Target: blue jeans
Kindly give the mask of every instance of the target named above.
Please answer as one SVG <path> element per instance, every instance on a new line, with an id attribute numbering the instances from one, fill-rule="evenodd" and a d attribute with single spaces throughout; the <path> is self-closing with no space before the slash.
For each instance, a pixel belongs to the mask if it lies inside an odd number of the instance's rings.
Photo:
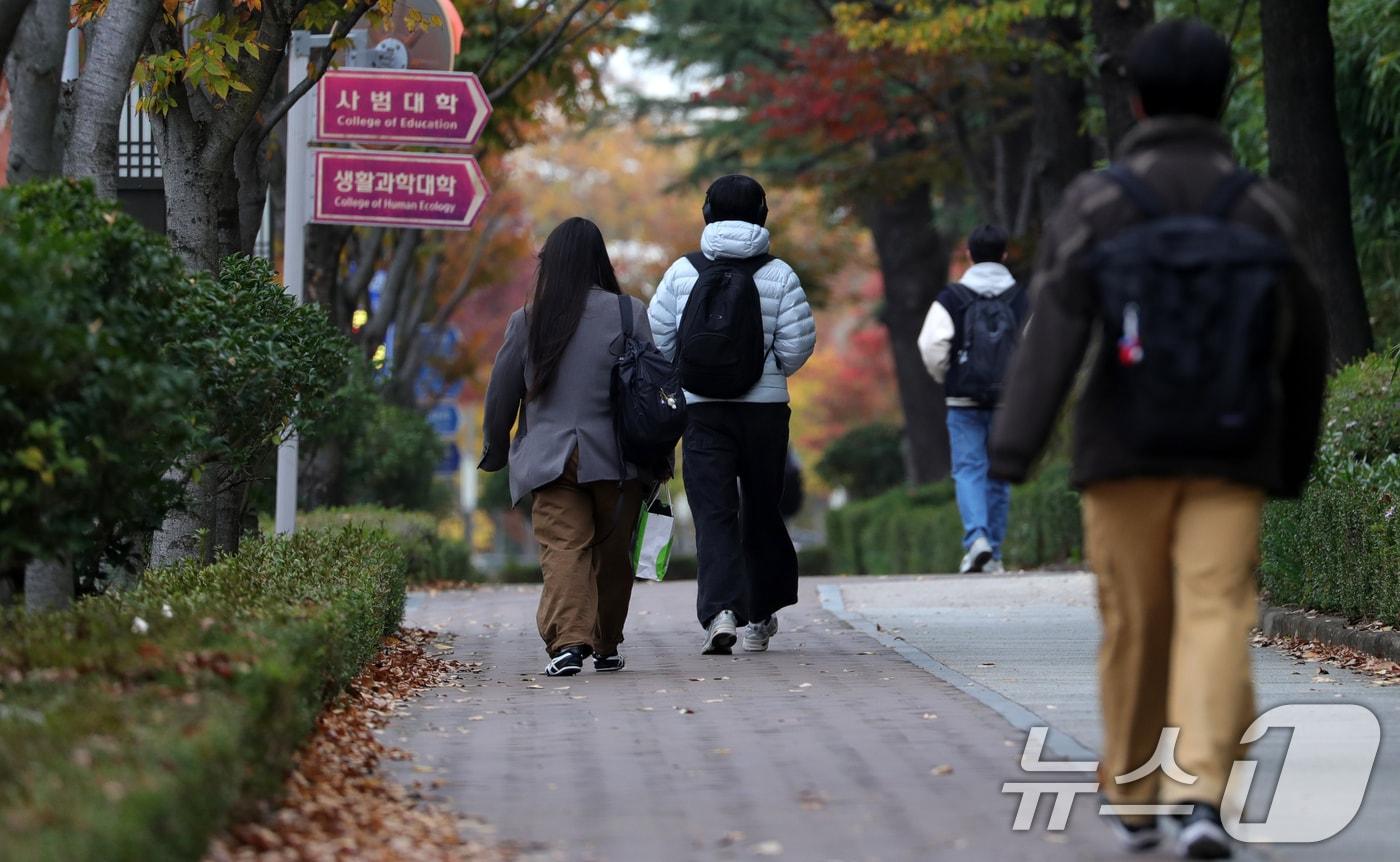
<path id="1" fill-rule="evenodd" d="M 992 546 L 995 559 L 1001 559 L 1001 547 L 1005 537 L 1010 503 L 1010 487 L 1008 483 L 990 479 L 987 445 L 994 412 L 990 409 L 958 407 L 948 407 L 947 412 L 947 425 L 949 433 L 953 476 L 958 507 L 965 532 L 963 540 L 964 549 L 968 549 L 979 536 L 986 538 Z"/>

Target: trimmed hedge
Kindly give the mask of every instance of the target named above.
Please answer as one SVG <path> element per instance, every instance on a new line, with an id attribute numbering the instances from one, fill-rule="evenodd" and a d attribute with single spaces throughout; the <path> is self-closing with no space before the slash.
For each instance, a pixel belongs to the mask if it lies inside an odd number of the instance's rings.
<path id="1" fill-rule="evenodd" d="M 440 534 L 437 517 L 427 512 L 389 509 L 372 506 L 349 507 L 320 509 L 298 514 L 298 527 L 307 530 L 327 530 L 351 525 L 383 531 L 396 541 L 406 561 L 407 580 L 411 584 L 450 581 L 470 582 L 478 579 L 472 568 L 470 545 L 466 541 L 447 538 Z"/>
<path id="2" fill-rule="evenodd" d="M 397 629 L 404 605 L 404 563 L 398 548 L 381 533 L 352 528 L 249 543 L 237 554 L 204 568 L 191 564 L 149 573 L 137 590 L 87 599 L 68 611 L 29 616 L 12 611 L 2 620 L 8 632 L 0 649 L 0 807 L 5 813 L 4 858 L 32 860 L 184 860 L 201 858 L 210 837 L 237 815 L 249 815 L 255 800 L 276 794 L 293 754 L 311 730 L 318 712 L 375 653 L 383 636 Z"/>
<path id="3" fill-rule="evenodd" d="M 1260 581 L 1272 603 L 1400 623 L 1400 386 L 1395 359 L 1374 355 L 1340 371 L 1331 381 L 1318 458 L 1309 486 L 1300 500 L 1272 502 L 1266 510 Z"/>
<path id="4" fill-rule="evenodd" d="M 963 555 L 962 540 L 963 530 L 951 481 L 910 491 L 896 490 L 828 513 L 827 532 L 830 571 L 848 574 L 899 574 L 956 571 Z M 1003 554 L 1008 566 L 1029 567 L 1081 558 L 1082 533 L 1077 494 L 1068 487 L 1068 464 L 1057 460 L 1043 467 L 1032 481 L 1013 490 L 1010 521 Z"/>

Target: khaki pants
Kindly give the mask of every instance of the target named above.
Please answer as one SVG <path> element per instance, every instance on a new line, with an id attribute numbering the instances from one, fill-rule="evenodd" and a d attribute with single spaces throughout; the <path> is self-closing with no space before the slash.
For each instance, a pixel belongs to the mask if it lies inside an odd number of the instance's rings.
<path id="1" fill-rule="evenodd" d="M 583 645 L 602 655 L 612 655 L 622 641 L 634 578 L 630 557 L 631 538 L 640 507 L 641 487 L 638 481 L 626 481 L 620 493 L 617 481 L 577 483 L 577 453 L 573 454 L 561 478 L 534 492 L 532 513 L 544 584 L 537 615 L 538 630 L 551 656 L 568 646 Z M 605 541 L 595 546 L 595 540 L 606 535 Z M 623 497 L 620 509 L 618 503 L 619 492 Z"/>
<path id="2" fill-rule="evenodd" d="M 1104 728 L 1104 749 L 1100 769 L 1101 788 L 1112 802 L 1123 804 L 1206 802 L 1219 806 L 1233 761 L 1245 754 L 1238 741 L 1253 717 L 1249 634 L 1258 617 L 1255 578 L 1263 492 L 1217 479 L 1146 478 L 1099 483 L 1085 490 L 1083 502 L 1087 554 L 1097 579 L 1103 634 L 1098 663 Z M 1166 777 L 1160 769 L 1128 784 L 1114 781 L 1151 761 L 1164 727 L 1180 727 L 1174 762 L 1198 780 L 1189 785 Z"/>

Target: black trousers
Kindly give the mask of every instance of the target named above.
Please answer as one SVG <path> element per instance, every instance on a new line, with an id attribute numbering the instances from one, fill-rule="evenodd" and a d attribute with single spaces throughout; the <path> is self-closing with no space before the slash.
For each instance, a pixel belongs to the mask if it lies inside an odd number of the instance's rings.
<path id="1" fill-rule="evenodd" d="M 778 610 L 798 602 L 798 559 L 780 511 L 791 410 L 786 404 L 758 404 L 727 402 L 703 402 L 687 407 L 688 424 L 683 441 L 683 475 L 687 498 L 695 522 L 698 556 L 698 617 L 703 627 L 722 610 L 733 610 L 740 624 L 765 620 Z"/>

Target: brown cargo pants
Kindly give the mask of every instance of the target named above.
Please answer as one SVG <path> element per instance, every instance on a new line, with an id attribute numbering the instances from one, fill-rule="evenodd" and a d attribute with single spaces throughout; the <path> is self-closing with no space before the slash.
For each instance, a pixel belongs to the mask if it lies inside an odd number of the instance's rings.
<path id="1" fill-rule="evenodd" d="M 1256 572 L 1263 491 L 1212 478 L 1143 478 L 1098 483 L 1085 489 L 1083 503 L 1087 556 L 1097 579 L 1103 634 L 1098 664 L 1104 733 L 1101 788 L 1112 803 L 1127 804 L 1204 802 L 1219 806 L 1233 762 L 1244 754 L 1240 738 L 1254 717 L 1249 634 L 1257 619 Z M 1180 728 L 1174 762 L 1196 781 L 1187 784 L 1167 777 L 1160 769 L 1124 784 L 1115 781 L 1150 762 L 1165 726 Z"/>
<path id="2" fill-rule="evenodd" d="M 633 529 L 638 516 L 642 491 L 640 481 L 625 481 L 620 490 L 617 481 L 581 483 L 577 481 L 578 452 L 574 452 L 560 478 L 534 492 L 532 514 L 543 576 L 543 589 L 537 614 L 538 629 L 550 656 L 569 646 L 586 646 L 599 655 L 612 655 L 621 643 L 634 580 L 630 554 Z"/>

